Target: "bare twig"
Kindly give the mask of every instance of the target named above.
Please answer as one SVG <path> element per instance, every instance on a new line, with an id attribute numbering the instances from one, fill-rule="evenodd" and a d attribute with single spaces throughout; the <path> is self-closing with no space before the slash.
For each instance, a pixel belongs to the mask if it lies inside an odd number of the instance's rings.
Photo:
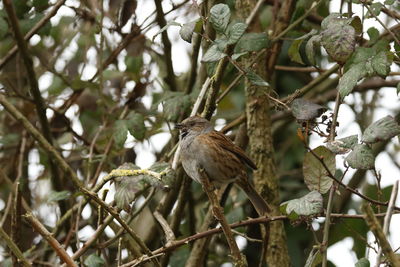
<path id="1" fill-rule="evenodd" d="M 32 226 L 50 245 L 55 251 L 63 262 L 65 262 L 68 266 L 73 267 L 79 267 L 78 266 L 68 254 L 65 250 L 61 245 L 44 226 L 40 223 L 38 219 L 34 217 L 31 213 L 27 213 L 24 217 Z"/>
<path id="2" fill-rule="evenodd" d="M 387 239 L 386 238 L 382 228 L 379 223 L 376 217 L 375 217 L 372 209 L 368 203 L 364 203 L 362 207 L 363 212 L 367 215 L 365 219 L 370 229 L 374 234 L 380 245 L 382 249 L 382 251 L 389 260 L 393 267 L 399 267 L 400 265 L 400 261 L 394 253 Z"/>
<path id="3" fill-rule="evenodd" d="M 12 240 L 8 235 L 3 229 L 4 228 L 0 227 L 0 237 L 4 240 L 6 244 L 10 249 L 15 256 L 16 256 L 23 266 L 27 267 L 28 266 L 33 266 L 29 262 L 24 256 L 23 254 L 18 247 Z"/>
<path id="4" fill-rule="evenodd" d="M 383 232 L 386 236 L 388 234 L 391 218 L 393 214 L 394 210 L 394 206 L 397 198 L 399 181 L 396 181 L 393 186 L 392 193 L 389 201 L 389 205 L 387 209 L 386 214 L 384 219 Z M 377 254 L 376 264 L 375 267 L 379 267 L 380 263 L 380 260 L 382 252 L 382 247 L 380 247 Z"/>
<path id="5" fill-rule="evenodd" d="M 223 214 L 223 210 L 219 203 L 218 199 L 214 191 L 214 187 L 211 183 L 208 176 L 203 168 L 199 170 L 203 188 L 207 195 L 210 201 L 213 211 L 214 216 L 220 223 L 226 238 L 232 254 L 233 260 L 235 266 L 247 266 L 247 262 L 245 257 L 240 251 L 237 245 L 230 227 L 226 220 L 225 216 Z"/>
<path id="6" fill-rule="evenodd" d="M 172 242 L 176 239 L 174 233 L 168 223 L 161 214 L 160 212 L 156 211 L 152 213 L 156 219 L 161 226 L 164 232 L 166 237 L 167 243 L 168 244 Z"/>

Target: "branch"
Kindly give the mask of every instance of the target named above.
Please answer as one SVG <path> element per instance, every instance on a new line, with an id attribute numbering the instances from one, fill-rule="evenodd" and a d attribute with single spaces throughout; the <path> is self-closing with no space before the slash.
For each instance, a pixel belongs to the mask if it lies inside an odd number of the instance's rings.
<path id="1" fill-rule="evenodd" d="M 191 242 L 214 235 L 219 234 L 223 232 L 222 228 L 216 228 L 210 229 L 182 239 L 176 241 L 171 244 L 164 246 L 153 251 L 153 255 L 162 255 L 166 253 L 174 250 L 181 246 L 185 245 Z M 278 216 L 268 217 L 264 217 L 252 218 L 247 220 L 229 224 L 229 227 L 233 229 L 246 226 L 258 224 L 263 224 L 281 220 L 286 220 L 289 218 L 283 214 Z M 360 219 L 364 220 L 365 215 L 359 214 L 340 214 L 332 213 L 331 216 L 333 218 L 356 219 Z M 126 267 L 131 266 L 148 261 L 150 259 L 145 255 L 140 258 L 127 263 L 120 267 Z M 379 214 L 375 214 L 376 217 L 381 217 L 385 216 L 385 213 L 381 213 Z M 316 218 L 323 218 L 324 216 L 322 215 Z"/>
<path id="2" fill-rule="evenodd" d="M 372 208 L 366 202 L 362 207 L 363 212 L 367 215 L 366 216 L 365 220 L 371 231 L 373 232 L 381 247 L 383 252 L 393 265 L 395 267 L 399 267 L 400 265 L 400 261 L 394 253 L 387 239 L 386 238 L 381 226 L 380 225 L 377 219 L 374 215 Z"/>
<path id="3" fill-rule="evenodd" d="M 220 223 L 227 241 L 230 248 L 231 252 L 233 258 L 234 266 L 247 266 L 247 262 L 245 257 L 240 251 L 237 245 L 230 227 L 223 213 L 223 210 L 219 203 L 217 196 L 214 192 L 214 187 L 211 183 L 207 174 L 203 168 L 197 171 L 199 171 L 203 188 L 207 195 L 211 204 L 214 216 Z"/>
<path id="4" fill-rule="evenodd" d="M 65 250 L 61 245 L 44 226 L 31 214 L 33 213 L 27 213 L 24 217 L 41 236 L 46 240 L 59 256 L 61 260 L 65 262 L 68 266 L 77 267 L 79 267 L 78 266 L 68 254 Z"/>
<path id="5" fill-rule="evenodd" d="M 177 87 L 175 77 L 175 75 L 172 62 L 172 55 L 171 48 L 172 46 L 170 40 L 169 40 L 167 31 L 163 31 L 161 34 L 161 38 L 163 43 L 164 49 L 164 58 L 166 65 L 167 71 L 167 75 L 165 78 L 165 82 L 169 87 L 171 91 L 177 91 Z M 160 29 L 166 26 L 165 14 L 162 8 L 162 1 L 158 0 L 154 0 L 154 1 L 156 8 L 156 18 L 158 23 L 160 27 Z"/>
<path id="6" fill-rule="evenodd" d="M 394 184 L 392 191 L 391 198 L 390 196 L 389 204 L 384 220 L 383 232 L 385 235 L 388 234 L 391 218 L 393 214 L 394 210 L 394 206 L 397 198 L 399 181 L 396 181 Z M 377 254 L 376 267 L 379 267 L 380 263 L 380 260 L 382 252 L 382 247 L 380 247 Z"/>
<path id="7" fill-rule="evenodd" d="M 21 32 L 17 16 L 13 7 L 11 0 L 4 0 L 3 3 L 7 13 L 11 27 L 13 30 L 15 39 L 17 43 L 19 50 L 24 62 L 27 73 L 28 79 L 30 86 L 30 91 L 35 101 L 36 110 L 42 130 L 43 134 L 47 141 L 51 144 L 53 143 L 50 127 L 46 115 L 46 107 L 39 88 L 38 83 L 35 72 L 31 55 L 28 50 L 27 44 Z M 54 187 L 57 191 L 61 191 L 64 188 L 59 173 L 57 166 L 52 159 L 49 162 L 51 173 L 51 181 Z M 60 208 L 62 213 L 64 213 L 67 207 L 65 201 L 60 201 Z"/>
<path id="8" fill-rule="evenodd" d="M 48 22 L 49 22 L 52 17 L 55 16 L 59 8 L 64 4 L 65 0 L 59 0 L 59 1 L 55 3 L 53 7 L 38 23 L 33 26 L 27 34 L 23 37 L 25 41 L 27 41 L 34 35 Z M 7 62 L 17 53 L 18 49 L 17 45 L 14 45 L 10 50 L 0 61 L 0 69 L 2 69 Z"/>
<path id="9" fill-rule="evenodd" d="M 0 227 L 0 237 L 4 240 L 6 244 L 10 249 L 12 251 L 13 255 L 15 255 L 22 264 L 24 267 L 32 266 L 24 256 L 20 249 L 18 247 L 12 240 L 8 235 L 3 229 L 4 228 Z"/>

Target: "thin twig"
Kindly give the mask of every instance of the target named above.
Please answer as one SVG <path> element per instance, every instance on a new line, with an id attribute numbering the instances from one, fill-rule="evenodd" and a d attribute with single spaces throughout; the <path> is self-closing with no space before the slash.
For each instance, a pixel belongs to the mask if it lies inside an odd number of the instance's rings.
<path id="1" fill-rule="evenodd" d="M 201 169 L 197 171 L 199 171 L 203 188 L 206 193 L 208 197 L 213 210 L 214 217 L 218 220 L 222 227 L 223 231 L 228 243 L 233 259 L 234 266 L 247 266 L 247 262 L 245 257 L 240 251 L 237 245 L 230 227 L 224 215 L 223 214 L 223 210 L 219 203 L 218 199 L 214 191 L 214 187 L 211 183 L 208 176 L 204 170 L 205 169 Z"/>
<path id="2" fill-rule="evenodd" d="M 386 238 L 382 228 L 379 223 L 376 217 L 375 217 L 372 209 L 368 203 L 364 203 L 362 207 L 363 212 L 367 215 L 365 219 L 371 231 L 374 233 L 375 237 L 378 241 L 382 249 L 382 251 L 394 267 L 399 267 L 400 265 L 400 261 L 394 253 L 390 245 L 390 244 Z"/>
<path id="3" fill-rule="evenodd" d="M 388 234 L 391 218 L 393 214 L 394 210 L 394 206 L 397 198 L 399 181 L 396 181 L 393 186 L 392 193 L 390 197 L 389 203 L 384 220 L 383 231 L 383 232 L 386 236 Z M 382 247 L 379 247 L 378 253 L 377 254 L 376 263 L 375 267 L 379 267 L 380 263 L 380 260 L 382 252 Z"/>
<path id="4" fill-rule="evenodd" d="M 9 247 L 12 252 L 18 259 L 22 264 L 22 265 L 27 267 L 29 266 L 33 266 L 29 262 L 24 256 L 23 254 L 18 247 L 12 240 L 8 235 L 3 229 L 4 228 L 0 227 L 0 236 L 3 241 L 5 241 L 6 245 Z"/>
<path id="5" fill-rule="evenodd" d="M 68 266 L 73 267 L 79 267 L 78 266 L 61 245 L 44 226 L 40 223 L 38 219 L 34 217 L 31 213 L 27 213 L 24 217 L 32 226 L 50 245 L 55 251 L 63 262 L 65 262 Z"/>
<path id="6" fill-rule="evenodd" d="M 168 244 L 176 240 L 174 233 L 168 223 L 161 214 L 160 212 L 156 211 L 152 213 L 156 219 L 161 226 L 165 234 L 166 239 Z"/>

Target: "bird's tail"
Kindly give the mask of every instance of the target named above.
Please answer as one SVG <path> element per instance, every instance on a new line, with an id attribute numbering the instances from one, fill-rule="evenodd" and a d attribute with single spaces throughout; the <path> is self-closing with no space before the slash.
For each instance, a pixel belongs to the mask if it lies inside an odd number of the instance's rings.
<path id="1" fill-rule="evenodd" d="M 253 205 L 259 215 L 262 216 L 266 215 L 271 212 L 271 209 L 267 202 L 265 201 L 255 189 L 249 182 L 248 182 L 244 180 L 248 178 L 239 178 L 236 182 L 242 189 L 247 195 L 249 199 Z"/>

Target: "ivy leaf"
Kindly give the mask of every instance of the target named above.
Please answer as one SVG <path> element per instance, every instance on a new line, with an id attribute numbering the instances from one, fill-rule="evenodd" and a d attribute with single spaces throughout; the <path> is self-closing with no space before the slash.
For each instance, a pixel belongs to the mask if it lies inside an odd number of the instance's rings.
<path id="1" fill-rule="evenodd" d="M 144 123 L 144 119 L 143 115 L 140 114 L 133 111 L 128 114 L 128 115 L 126 119 L 127 123 L 126 126 L 132 136 L 139 140 L 143 140 L 145 136 L 146 128 Z"/>
<path id="2" fill-rule="evenodd" d="M 327 192 L 330 188 L 333 182 L 332 178 L 329 176 L 328 172 L 321 162 L 311 153 L 313 152 L 309 152 L 304 156 L 303 167 L 303 173 L 305 182 L 310 191 L 315 190 L 323 194 Z M 336 170 L 335 154 L 330 151 L 330 150 L 323 146 L 320 146 L 312 150 L 318 157 L 323 159 L 323 161 L 329 170 L 331 174 L 334 174 Z"/>
<path id="3" fill-rule="evenodd" d="M 71 192 L 69 191 L 51 191 L 48 196 L 47 201 L 48 202 L 56 202 L 67 199 L 71 196 Z"/>
<path id="4" fill-rule="evenodd" d="M 362 141 L 366 143 L 375 143 L 380 141 L 384 141 L 390 139 L 395 136 L 400 134 L 400 126 L 395 120 L 392 116 L 387 116 L 373 123 L 366 128 L 363 134 Z"/>
<path id="5" fill-rule="evenodd" d="M 359 64 L 352 65 L 350 69 L 346 72 L 344 74 L 339 81 L 338 87 L 339 93 L 342 99 L 352 92 L 358 81 L 362 79 L 367 73 L 367 71 L 364 63 L 357 63 Z"/>
<path id="6" fill-rule="evenodd" d="M 217 4 L 212 7 L 210 11 L 210 21 L 214 29 L 219 33 L 224 33 L 228 25 L 230 18 L 230 10 L 227 4 Z"/>
<path id="7" fill-rule="evenodd" d="M 262 86 L 269 87 L 269 83 L 267 82 L 262 78 L 254 72 L 250 70 L 246 72 L 246 76 L 252 84 L 259 86 Z"/>
<path id="8" fill-rule="evenodd" d="M 102 258 L 95 254 L 91 254 L 86 258 L 84 262 L 85 266 L 90 267 L 100 267 L 105 265 L 105 260 L 104 262 L 103 258 Z"/>
<path id="9" fill-rule="evenodd" d="M 360 169 L 364 170 L 373 169 L 374 167 L 375 158 L 371 149 L 368 145 L 362 144 L 357 144 L 354 148 L 353 150 L 345 159 L 349 165 L 351 167 L 355 169 Z"/>
<path id="10" fill-rule="evenodd" d="M 247 28 L 247 24 L 243 23 L 237 23 L 233 25 L 230 28 L 228 35 L 228 44 L 234 44 L 238 42 L 245 32 Z"/>
<path id="11" fill-rule="evenodd" d="M 290 219 L 296 219 L 300 216 L 309 216 L 321 213 L 323 210 L 323 198 L 320 193 L 316 191 L 312 191 L 306 195 L 301 198 L 297 199 L 290 200 L 285 202 L 280 205 L 280 209 L 284 214 L 288 214 Z"/>
<path id="12" fill-rule="evenodd" d="M 235 53 L 248 52 L 258 51 L 267 47 L 269 42 L 269 41 L 268 37 L 266 33 L 246 33 L 240 39 L 236 45 L 234 51 Z"/>
<path id="13" fill-rule="evenodd" d="M 203 21 L 200 19 L 187 23 L 183 24 L 179 32 L 181 38 L 187 42 L 191 43 L 192 39 L 193 33 L 198 32 L 196 33 L 200 32 L 202 25 Z"/>
<path id="14" fill-rule="evenodd" d="M 298 98 L 292 101 L 291 107 L 292 113 L 295 118 L 300 121 L 306 121 L 311 120 L 318 117 L 327 110 L 326 108 L 320 105 L 314 103 L 308 100 L 302 98 Z"/>
<path id="15" fill-rule="evenodd" d="M 350 136 L 332 141 L 329 141 L 326 146 L 331 151 L 336 154 L 344 154 L 348 152 L 352 149 L 354 148 L 354 147 L 358 142 L 358 136 L 356 135 L 352 135 Z"/>
<path id="16" fill-rule="evenodd" d="M 200 61 L 205 62 L 214 62 L 219 60 L 226 56 L 227 56 L 224 52 L 219 49 L 217 44 L 213 44 L 206 52 L 203 56 L 202 60 Z"/>

